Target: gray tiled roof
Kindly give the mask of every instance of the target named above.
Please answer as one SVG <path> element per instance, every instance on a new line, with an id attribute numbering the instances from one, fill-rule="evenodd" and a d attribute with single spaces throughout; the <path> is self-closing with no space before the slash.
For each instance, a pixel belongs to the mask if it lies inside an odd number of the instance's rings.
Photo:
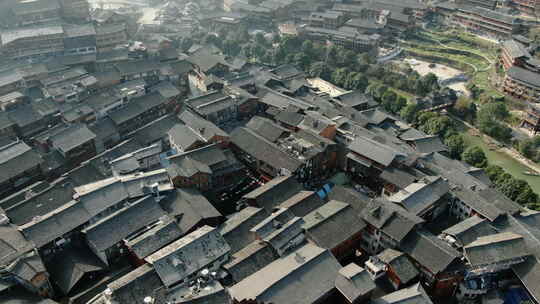
<path id="1" fill-rule="evenodd" d="M 290 211 L 296 216 L 303 217 L 309 213 L 320 207 L 326 203 L 314 192 L 312 191 L 301 191 L 282 202 L 279 206 L 279 208 L 286 208 Z"/>
<path id="2" fill-rule="evenodd" d="M 143 259 L 156 251 L 178 239 L 184 234 L 174 219 L 167 217 L 161 217 L 159 223 L 150 229 L 139 235 L 134 238 L 128 240 L 127 245 L 139 259 Z"/>
<path id="3" fill-rule="evenodd" d="M 258 116 L 255 116 L 247 123 L 246 127 L 254 131 L 268 140 L 274 142 L 279 138 L 285 134 L 289 133 L 290 131 L 276 124 L 269 119 Z"/>
<path id="4" fill-rule="evenodd" d="M 190 232 L 199 225 L 206 220 L 222 219 L 221 213 L 196 189 L 182 188 L 170 194 L 159 203 L 165 209 L 170 216 L 176 218 L 179 227 L 183 234 Z"/>
<path id="5" fill-rule="evenodd" d="M 349 146 L 350 150 L 364 157 L 374 161 L 384 166 L 387 166 L 391 164 L 398 154 L 398 153 L 391 148 L 387 146 L 370 139 L 362 137 L 357 137 Z"/>
<path id="6" fill-rule="evenodd" d="M 358 234 L 365 226 L 364 222 L 353 208 L 349 204 L 337 201 L 330 201 L 303 217 L 305 223 L 303 226 L 309 239 L 322 248 L 333 249 Z"/>
<path id="7" fill-rule="evenodd" d="M 490 224 L 486 219 L 483 219 L 475 215 L 464 220 L 460 222 L 455 225 L 450 227 L 443 231 L 443 234 L 447 234 L 453 236 L 459 241 L 462 246 L 467 245 L 475 240 L 479 237 L 490 235 L 495 233 L 496 231 Z"/>
<path id="8" fill-rule="evenodd" d="M 235 282 L 240 282 L 245 278 L 253 274 L 277 259 L 278 257 L 274 252 L 273 247 L 263 241 L 254 241 L 246 246 L 241 250 L 232 255 L 229 262 L 223 266 L 232 277 Z"/>
<path id="9" fill-rule="evenodd" d="M 240 149 L 257 159 L 267 164 L 276 169 L 284 168 L 293 173 L 300 167 L 303 165 L 302 161 L 298 160 L 279 148 L 275 145 L 247 128 L 240 127 L 234 130 L 231 134 L 231 142 Z"/>
<path id="10" fill-rule="evenodd" d="M 86 235 L 86 240 L 99 251 L 103 251 L 115 245 L 131 234 L 158 220 L 162 216 L 166 214 L 163 210 L 152 196 L 146 196 L 100 220 L 90 226 L 85 228 L 82 232 Z"/>
<path id="11" fill-rule="evenodd" d="M 452 264 L 455 261 L 460 257 L 459 253 L 444 241 L 439 239 L 431 233 L 424 231 L 414 231 L 402 242 L 401 249 L 429 271 L 435 275 L 448 269 Z"/>
<path id="12" fill-rule="evenodd" d="M 507 40 L 502 43 L 502 48 L 508 52 L 510 56 L 514 59 L 516 59 L 524 57 L 530 58 L 531 56 L 524 46 L 520 43 L 512 39 L 508 40 Z"/>
<path id="13" fill-rule="evenodd" d="M 386 295 L 380 298 L 371 301 L 371 303 L 376 304 L 430 304 L 434 304 L 431 300 L 420 283 L 418 283 L 410 287 L 402 289 Z"/>
<path id="14" fill-rule="evenodd" d="M 522 236 L 512 232 L 503 232 L 501 233 L 479 237 L 473 242 L 464 247 L 465 255 L 471 266 L 476 267 L 499 263 L 518 258 L 522 258 L 531 254 L 527 248 L 524 240 Z"/>
<path id="15" fill-rule="evenodd" d="M 230 248 L 217 229 L 212 228 L 208 226 L 205 226 L 168 245 L 145 259 L 148 262 L 153 265 L 165 286 L 170 286 L 200 270 L 202 265 L 207 265 L 230 252 Z"/>
<path id="16" fill-rule="evenodd" d="M 392 249 L 385 249 L 384 251 L 377 255 L 377 258 L 381 260 L 384 263 L 389 265 L 402 284 L 406 284 L 417 276 L 419 272 L 407 256 L 403 253 L 399 251 Z"/>
<path id="17" fill-rule="evenodd" d="M 41 156 L 24 142 L 19 141 L 0 148 L 0 182 L 4 182 L 21 174 L 43 163 Z"/>
<path id="18" fill-rule="evenodd" d="M 391 201 L 400 204 L 409 211 L 417 215 L 432 207 L 437 202 L 446 194 L 447 194 L 450 188 L 449 184 L 441 177 L 426 177 L 423 181 L 411 184 L 388 198 Z"/>
<path id="19" fill-rule="evenodd" d="M 58 149 L 65 153 L 66 153 L 96 138 L 96 135 L 91 131 L 88 128 L 85 124 L 76 124 L 78 125 L 73 125 L 58 133 L 50 137 L 53 146 Z"/>
<path id="20" fill-rule="evenodd" d="M 540 78 L 537 73 L 533 72 L 517 66 L 512 66 L 507 72 L 507 76 L 512 78 L 513 79 L 524 83 L 529 86 L 535 87 L 536 88 L 540 88 Z"/>
<path id="21" fill-rule="evenodd" d="M 49 263 L 47 268 L 51 275 L 52 280 L 58 285 L 63 292 L 67 295 L 71 290 L 83 277 L 87 273 L 103 270 L 106 266 L 89 250 L 80 248 L 68 248 L 56 254 L 53 260 Z"/>
<path id="22" fill-rule="evenodd" d="M 259 301 L 286 304 L 313 303 L 320 299 L 333 289 L 335 284 L 335 279 L 341 267 L 333 255 L 328 251 L 310 244 L 307 244 L 293 252 L 271 263 L 262 269 L 247 277 L 237 284 L 230 288 L 231 297 L 239 301 L 246 299 L 255 299 Z"/>
<path id="23" fill-rule="evenodd" d="M 280 203 L 286 200 L 299 192 L 303 187 L 297 182 L 293 176 L 281 176 L 273 179 L 243 196 L 243 198 L 250 200 L 254 200 L 258 206 L 264 208 L 268 212 L 272 212 L 275 207 Z"/>
<path id="24" fill-rule="evenodd" d="M 219 228 L 220 232 L 231 247 L 231 253 L 235 253 L 243 248 L 247 245 L 255 240 L 255 235 L 250 232 L 251 229 L 269 215 L 263 208 L 247 207 L 242 210 L 232 215 Z"/>
<path id="25" fill-rule="evenodd" d="M 359 299 L 366 296 L 376 288 L 375 284 L 366 270 L 354 263 L 352 263 L 340 269 L 336 279 L 335 280 L 335 286 L 341 294 L 345 296 L 349 303 L 354 303 Z"/>

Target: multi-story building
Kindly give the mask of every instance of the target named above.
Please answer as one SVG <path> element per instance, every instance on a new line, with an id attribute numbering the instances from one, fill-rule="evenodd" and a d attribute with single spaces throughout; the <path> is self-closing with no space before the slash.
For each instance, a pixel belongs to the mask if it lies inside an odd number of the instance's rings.
<path id="1" fill-rule="evenodd" d="M 520 19 L 515 17 L 498 12 L 482 7 L 458 7 L 454 17 L 454 22 L 459 26 L 464 27 L 467 31 L 481 35 L 485 35 L 496 38 L 505 38 L 509 37 L 519 29 L 521 25 Z"/>
<path id="2" fill-rule="evenodd" d="M 34 0 L 32 1 L 16 1 L 16 3 L 12 9 L 13 14 L 15 18 L 17 26 L 23 26 L 37 24 L 50 23 L 59 21 L 61 17 L 60 14 L 60 4 L 55 0 L 51 1 L 47 0 Z"/>
<path id="3" fill-rule="evenodd" d="M 65 36 L 64 40 L 65 52 L 66 55 L 72 55 L 91 54 L 96 53 L 96 32 L 93 24 L 87 23 L 89 24 L 75 25 L 64 25 Z"/>
<path id="4" fill-rule="evenodd" d="M 2 46 L 1 48 L 4 56 L 14 59 L 30 59 L 62 55 L 64 51 L 64 30 L 62 26 L 58 25 L 50 25 L 52 26 L 30 27 L 26 27 L 14 29 L 10 29 L 2 32 L 1 37 Z"/>
<path id="5" fill-rule="evenodd" d="M 87 0 L 60 0 L 62 14 L 65 19 L 76 21 L 78 22 L 90 20 L 90 8 L 89 4 Z"/>
<path id="6" fill-rule="evenodd" d="M 502 44 L 501 49 L 500 61 L 504 69 L 507 70 L 513 66 L 521 66 L 525 65 L 527 61 L 531 58 L 530 54 L 524 46 L 518 42 L 514 40 L 507 40 Z"/>
<path id="7" fill-rule="evenodd" d="M 202 191 L 219 191 L 235 185 L 244 175 L 240 173 L 244 168 L 229 149 L 222 149 L 217 145 L 211 145 L 175 155 L 168 158 L 171 164 L 167 169 L 175 185 L 180 188 L 185 187 L 191 187 L 196 188 Z"/>
<path id="8" fill-rule="evenodd" d="M 496 8 L 498 1 L 499 0 L 456 0 L 457 4 L 470 6 L 477 7 L 481 7 L 492 10 Z"/>
<path id="9" fill-rule="evenodd" d="M 377 47 L 380 41 L 381 36 L 377 34 L 368 35 L 362 34 L 356 29 L 351 27 L 343 27 L 337 30 L 330 29 L 319 27 L 313 27 L 309 26 L 301 29 L 301 34 L 311 39 L 324 42 L 331 41 L 331 42 L 349 49 L 358 50 L 368 50 Z"/>
<path id="10" fill-rule="evenodd" d="M 97 48 L 99 52 L 111 51 L 115 47 L 119 45 L 123 45 L 127 44 L 127 35 L 126 28 L 125 24 L 104 24 L 96 27 L 96 42 Z"/>
<path id="11" fill-rule="evenodd" d="M 507 94 L 517 98 L 526 100 L 532 102 L 540 102 L 540 78 L 539 74 L 517 66 L 513 66 L 508 70 L 503 82 L 502 87 L 503 91 Z"/>
<path id="12" fill-rule="evenodd" d="M 331 29 L 335 29 L 341 26 L 345 21 L 344 14 L 341 12 L 329 11 L 324 12 L 312 12 L 309 17 L 310 25 L 314 27 L 319 27 Z"/>
<path id="13" fill-rule="evenodd" d="M 42 175 L 41 165 L 43 164 L 43 160 L 40 155 L 25 143 L 21 141 L 16 141 L 0 147 L 0 194 L 8 193 L 13 190 L 36 182 Z"/>
<path id="14" fill-rule="evenodd" d="M 540 14 L 540 0 L 513 0 L 511 1 L 518 10 L 524 14 L 532 16 L 535 16 Z"/>
<path id="15" fill-rule="evenodd" d="M 532 104 L 531 104 L 528 109 L 522 122 L 522 126 L 533 131 L 534 133 L 535 134 L 540 131 L 540 107 L 536 105 Z"/>

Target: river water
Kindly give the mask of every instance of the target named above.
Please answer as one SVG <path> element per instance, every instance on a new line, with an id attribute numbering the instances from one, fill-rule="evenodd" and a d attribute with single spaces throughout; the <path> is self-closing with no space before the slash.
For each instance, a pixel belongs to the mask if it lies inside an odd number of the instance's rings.
<path id="1" fill-rule="evenodd" d="M 531 187 L 533 191 L 540 195 L 540 177 L 524 175 L 523 172 L 531 170 L 527 167 L 507 154 L 502 152 L 494 151 L 489 150 L 489 147 L 483 141 L 479 136 L 474 136 L 464 131 L 463 135 L 466 142 L 470 145 L 475 145 L 480 147 L 483 149 L 490 164 L 494 164 L 500 166 L 506 170 L 510 174 L 516 178 L 524 180 L 528 182 Z"/>

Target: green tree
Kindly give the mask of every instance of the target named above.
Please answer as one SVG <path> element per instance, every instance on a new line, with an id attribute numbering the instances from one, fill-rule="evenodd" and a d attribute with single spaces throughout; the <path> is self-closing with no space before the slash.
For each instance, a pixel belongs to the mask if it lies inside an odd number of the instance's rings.
<path id="1" fill-rule="evenodd" d="M 264 34 L 260 32 L 258 32 L 255 36 L 255 41 L 256 43 L 261 45 L 266 46 L 268 45 L 268 42 L 264 36 Z"/>
<path id="2" fill-rule="evenodd" d="M 512 137 L 512 130 L 501 122 L 510 116 L 509 112 L 505 104 L 501 102 L 493 102 L 482 105 L 480 109 L 477 114 L 477 124 L 480 131 L 488 135 L 500 140 L 505 141 L 509 141 Z"/>
<path id="3" fill-rule="evenodd" d="M 412 103 L 407 105 L 401 109 L 400 114 L 401 118 L 405 120 L 406 122 L 411 123 L 415 122 L 419 113 L 420 107 L 416 104 L 412 104 Z"/>
<path id="4" fill-rule="evenodd" d="M 339 68 L 333 71 L 331 78 L 333 83 L 339 86 L 341 86 L 346 82 L 348 74 L 348 69 L 346 68 Z"/>
<path id="5" fill-rule="evenodd" d="M 395 103 L 397 99 L 397 95 L 394 91 L 390 90 L 387 90 L 382 96 L 381 101 L 381 105 L 385 110 L 389 112 L 393 112 L 394 106 Z"/>
<path id="6" fill-rule="evenodd" d="M 476 107 L 474 103 L 468 98 L 464 96 L 460 97 L 456 102 L 453 107 L 452 112 L 461 118 L 464 119 L 468 120 L 473 119 L 476 113 Z"/>
<path id="7" fill-rule="evenodd" d="M 231 40 L 225 40 L 227 41 L 223 42 L 223 52 L 228 55 L 231 56 L 236 56 L 240 53 L 241 49 L 240 45 L 235 41 Z"/>
<path id="8" fill-rule="evenodd" d="M 392 110 L 392 113 L 400 113 L 400 112 L 407 104 L 407 99 L 404 97 L 400 95 L 399 95 L 396 101 Z"/>
<path id="9" fill-rule="evenodd" d="M 294 58 L 293 63 L 298 67 L 303 70 L 305 70 L 309 67 L 310 63 L 310 59 L 308 55 L 302 52 L 294 54 Z"/>
<path id="10" fill-rule="evenodd" d="M 354 73 L 354 75 L 349 75 L 351 78 L 350 89 L 358 90 L 364 92 L 369 84 L 369 80 L 363 75 L 360 73 Z"/>
<path id="11" fill-rule="evenodd" d="M 529 185 L 525 181 L 517 179 L 516 179 L 512 177 L 507 179 L 503 182 L 497 185 L 498 190 L 506 196 L 512 200 L 516 200 L 520 193 L 524 192 Z"/>
<path id="12" fill-rule="evenodd" d="M 314 51 L 314 47 L 313 42 L 309 40 L 305 40 L 302 44 L 301 49 L 301 51 L 310 56 L 312 56 Z"/>
<path id="13" fill-rule="evenodd" d="M 319 61 L 311 64 L 308 70 L 308 73 L 310 77 L 319 77 L 326 80 L 330 80 L 331 75 L 330 71 L 327 66 L 324 62 Z"/>
<path id="14" fill-rule="evenodd" d="M 472 146 L 467 148 L 466 148 L 462 155 L 462 160 L 473 166 L 478 168 L 482 168 L 487 166 L 487 159 L 484 152 L 483 151 L 480 147 L 476 146 Z"/>
<path id="15" fill-rule="evenodd" d="M 501 176 L 505 173 L 505 172 L 502 167 L 495 165 L 490 165 L 486 167 L 485 171 L 489 178 L 494 182 Z"/>
<path id="16" fill-rule="evenodd" d="M 457 134 L 449 136 L 445 139 L 445 143 L 448 147 L 450 156 L 451 157 L 455 159 L 460 159 L 460 158 L 464 151 L 466 146 L 462 135 L 458 134 Z"/>
<path id="17" fill-rule="evenodd" d="M 434 118 L 439 117 L 439 114 L 432 112 L 422 112 L 418 117 L 418 124 L 421 126 L 426 124 L 430 119 Z"/>
<path id="18" fill-rule="evenodd" d="M 421 130 L 427 133 L 428 134 L 434 135 L 445 136 L 446 133 L 453 128 L 453 125 L 452 120 L 445 116 L 437 116 L 427 120 L 421 127 Z"/>

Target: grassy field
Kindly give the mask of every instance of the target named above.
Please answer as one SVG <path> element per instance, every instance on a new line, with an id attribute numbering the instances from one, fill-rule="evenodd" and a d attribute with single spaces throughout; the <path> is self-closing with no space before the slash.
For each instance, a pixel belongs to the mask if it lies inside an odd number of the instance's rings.
<path id="1" fill-rule="evenodd" d="M 461 63 L 470 65 L 476 67 L 476 72 L 470 73 L 472 83 L 486 92 L 490 95 L 497 97 L 504 96 L 490 83 L 490 78 L 495 72 L 493 64 L 498 59 L 499 48 L 497 44 L 491 41 L 474 36 L 474 35 L 458 31 L 444 32 L 433 32 L 423 31 L 416 34 L 416 37 L 406 42 L 405 48 L 418 54 L 435 56 L 441 58 L 448 58 Z M 457 54 L 449 54 L 447 49 L 454 49 L 468 52 L 478 56 L 469 56 Z"/>

